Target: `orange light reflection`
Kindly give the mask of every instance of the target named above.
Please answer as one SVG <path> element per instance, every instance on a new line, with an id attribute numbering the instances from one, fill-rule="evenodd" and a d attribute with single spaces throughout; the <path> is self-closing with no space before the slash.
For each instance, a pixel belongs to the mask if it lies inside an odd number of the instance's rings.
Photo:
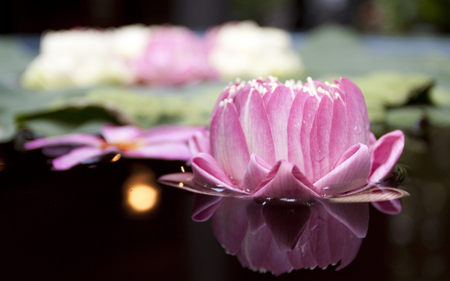
<path id="1" fill-rule="evenodd" d="M 129 187 L 129 192 L 128 196 L 127 201 L 130 207 L 132 207 L 135 211 L 142 212 L 147 211 L 153 208 L 156 204 L 158 200 L 158 191 L 153 187 L 149 185 L 143 184 L 136 184 L 136 185 Z"/>
<path id="2" fill-rule="evenodd" d="M 154 211 L 157 207 L 160 199 L 160 191 L 158 186 L 154 179 L 153 173 L 147 169 L 140 167 L 135 167 L 134 171 L 125 182 L 123 186 L 123 202 L 124 210 L 129 218 L 143 218 Z"/>

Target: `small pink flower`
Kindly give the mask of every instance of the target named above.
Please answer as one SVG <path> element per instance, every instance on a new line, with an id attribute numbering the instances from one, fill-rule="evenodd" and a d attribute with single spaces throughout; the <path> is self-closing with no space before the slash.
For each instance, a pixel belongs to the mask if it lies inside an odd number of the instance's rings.
<path id="1" fill-rule="evenodd" d="M 218 74 L 208 65 L 206 53 L 201 39 L 194 33 L 185 27 L 169 26 L 160 26 L 152 29 L 149 41 L 142 55 L 135 60 L 131 62 L 131 66 L 140 82 L 148 84 L 165 85 L 179 85 L 198 82 L 204 80 L 215 78 Z"/>
<path id="2" fill-rule="evenodd" d="M 360 89 L 348 79 L 342 78 L 333 84 L 308 79 L 305 83 L 290 81 L 283 84 L 272 77 L 264 80 L 260 79 L 247 82 L 237 82 L 228 86 L 220 96 L 211 115 L 209 146 L 207 135 L 198 133 L 189 142 L 198 152 L 191 159 L 193 173 L 168 174 L 160 178 L 160 182 L 208 196 L 195 196 L 193 219 L 203 221 L 213 217 L 213 227 L 216 232 L 226 231 L 223 223 L 239 216 L 234 208 L 221 206 L 230 198 L 251 199 L 256 202 L 278 202 L 320 206 L 328 214 L 347 228 L 356 238 L 364 238 L 367 232 L 369 213 L 367 202 L 371 202 L 382 212 L 396 214 L 402 210 L 398 198 L 409 195 L 398 188 L 385 186 L 404 147 L 404 134 L 400 131 L 394 131 L 383 136 L 378 140 L 371 134 L 366 105 Z M 234 241 L 230 243 L 220 241 L 230 253 L 235 253 L 245 245 L 243 236 L 235 240 L 235 234 L 224 235 L 223 241 Z M 246 228 L 237 226 L 233 231 L 245 234 Z M 243 221 L 247 214 L 241 213 Z"/>
<path id="3" fill-rule="evenodd" d="M 54 147 L 66 145 L 75 145 L 80 146 L 73 149 L 68 153 L 60 156 L 53 160 L 53 165 L 56 170 L 67 170 L 78 164 L 82 163 L 96 157 L 111 153 L 117 153 L 127 157 L 140 158 L 157 158 L 171 160 L 188 160 L 192 155 L 188 147 L 188 139 L 195 133 L 203 131 L 202 128 L 191 127 L 165 126 L 155 127 L 146 131 L 134 126 L 118 126 L 104 125 L 101 130 L 103 138 L 85 133 L 77 133 L 53 137 L 43 138 L 38 139 L 25 143 L 24 147 L 28 150 L 46 147 Z"/>

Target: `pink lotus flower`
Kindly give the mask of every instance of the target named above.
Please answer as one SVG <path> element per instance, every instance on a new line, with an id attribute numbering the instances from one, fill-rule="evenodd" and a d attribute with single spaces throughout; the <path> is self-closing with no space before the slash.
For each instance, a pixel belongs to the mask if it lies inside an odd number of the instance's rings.
<path id="1" fill-rule="evenodd" d="M 147 46 L 142 55 L 135 60 L 131 62 L 131 66 L 136 74 L 138 81 L 149 84 L 166 85 L 178 85 L 198 82 L 203 80 L 215 78 L 218 74 L 208 65 L 207 60 L 206 51 L 200 38 L 195 33 L 184 27 L 162 26 L 152 28 L 150 39 Z"/>
<path id="2" fill-rule="evenodd" d="M 73 149 L 68 153 L 60 156 L 53 160 L 53 165 L 56 170 L 67 170 L 78 164 L 85 162 L 99 156 L 111 153 L 117 153 L 127 157 L 138 158 L 157 158 L 169 160 L 188 160 L 192 155 L 188 147 L 188 139 L 195 133 L 203 131 L 205 129 L 194 127 L 164 126 L 157 127 L 144 131 L 137 127 L 133 126 L 118 126 L 104 125 L 101 130 L 103 138 L 85 133 L 77 133 L 53 137 L 42 138 L 27 142 L 24 146 L 26 150 L 49 147 L 55 147 L 67 145 L 73 145 L 80 146 Z"/>
<path id="3" fill-rule="evenodd" d="M 204 134 L 197 134 L 190 141 L 190 147 L 199 152 L 192 157 L 191 161 L 193 173 L 182 173 L 167 175 L 160 178 L 160 182 L 208 196 L 195 196 L 193 219 L 200 221 L 208 220 L 213 215 L 213 227 L 219 240 L 230 253 L 237 254 L 245 248 L 246 227 L 242 225 L 225 230 L 234 217 L 247 216 L 241 209 L 229 207 L 227 197 L 250 199 L 256 202 L 279 202 L 321 206 L 328 214 L 347 228 L 358 238 L 364 238 L 367 232 L 369 211 L 367 202 L 372 202 L 380 211 L 391 214 L 399 213 L 402 209 L 398 199 L 409 194 L 394 187 L 385 186 L 404 147 L 404 134 L 400 131 L 394 131 L 383 136 L 378 140 L 371 134 L 366 105 L 360 89 L 348 79 L 342 78 L 333 85 L 308 78 L 306 83 L 287 81 L 285 85 L 270 77 L 265 80 L 260 79 L 247 82 L 237 82 L 228 86 L 220 96 L 211 116 L 210 137 Z M 231 232 L 240 232 L 239 240 Z"/>

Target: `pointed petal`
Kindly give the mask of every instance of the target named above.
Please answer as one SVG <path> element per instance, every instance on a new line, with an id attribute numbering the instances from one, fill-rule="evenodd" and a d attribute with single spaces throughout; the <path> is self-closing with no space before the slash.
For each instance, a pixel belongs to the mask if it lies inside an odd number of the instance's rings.
<path id="1" fill-rule="evenodd" d="M 198 132 L 193 135 L 188 141 L 188 145 L 192 155 L 202 152 L 206 153 L 211 154 L 209 131 L 204 131 L 206 132 Z"/>
<path id="2" fill-rule="evenodd" d="M 409 196 L 409 193 L 401 189 L 389 187 L 382 187 L 374 186 L 369 188 L 365 188 L 360 191 L 355 192 L 350 194 L 346 194 L 342 196 L 325 197 L 328 201 L 336 203 L 348 203 L 371 202 L 385 202 L 398 199 L 404 197 Z M 386 207 L 390 207 L 387 204 Z"/>
<path id="3" fill-rule="evenodd" d="M 247 232 L 247 219 L 245 215 L 245 211 L 248 203 L 253 201 L 231 198 L 223 198 L 221 205 L 214 214 L 212 218 L 212 226 L 214 234 L 220 243 L 226 250 L 230 254 L 236 254 L 240 248 L 243 240 Z"/>
<path id="4" fill-rule="evenodd" d="M 76 134 L 71 134 L 52 137 L 42 138 L 30 141 L 24 144 L 24 148 L 28 150 L 40 148 L 47 146 L 70 145 L 70 144 L 87 145 L 100 147 L 101 145 L 105 143 L 103 139 L 93 135 L 81 133 L 74 133 Z"/>
<path id="5" fill-rule="evenodd" d="M 338 98 L 334 100 L 333 105 L 333 115 L 331 129 L 330 134 L 329 151 L 329 155 L 327 156 L 329 159 L 330 168 L 336 167 L 338 161 L 345 152 L 351 145 L 348 144 L 347 119 L 345 105 L 342 100 Z"/>
<path id="6" fill-rule="evenodd" d="M 294 249 L 299 241 L 300 237 L 308 222 L 311 215 L 311 211 L 309 207 L 300 205 L 292 206 L 270 206 L 270 204 L 266 204 L 261 210 L 267 226 L 271 231 L 276 242 L 280 250 L 285 251 L 289 251 Z"/>
<path id="7" fill-rule="evenodd" d="M 374 144 L 371 154 L 371 160 L 372 162 L 371 171 L 369 179 L 370 182 L 376 183 L 386 178 L 392 170 L 397 162 L 403 150 L 405 140 L 403 132 L 399 130 L 397 130 L 384 135 Z"/>
<path id="8" fill-rule="evenodd" d="M 242 186 L 243 190 L 248 191 L 246 192 L 251 192 L 265 179 L 271 168 L 272 167 L 268 164 L 261 158 L 255 154 L 252 154 L 245 174 Z"/>
<path id="9" fill-rule="evenodd" d="M 224 194 L 229 194 L 238 196 L 246 195 L 248 194 L 237 187 L 236 188 L 226 174 L 222 171 L 215 160 L 211 155 L 204 153 L 199 153 L 191 159 L 192 168 L 194 175 L 193 181 L 197 184 L 202 186 L 206 188 L 212 189 Z"/>
<path id="10" fill-rule="evenodd" d="M 240 110 L 239 118 L 245 137 L 249 153 L 252 154 L 256 154 L 261 157 L 265 161 L 271 165 L 275 164 L 275 150 L 268 118 L 260 93 L 256 90 L 252 88 L 250 91 L 244 93 L 241 98 L 241 107 L 237 109 Z"/>
<path id="11" fill-rule="evenodd" d="M 141 129 L 139 127 L 131 126 L 122 126 L 104 125 L 101 129 L 101 133 L 107 142 L 111 144 L 123 142 L 127 142 L 132 141 L 139 137 L 141 137 L 143 133 Z"/>
<path id="12" fill-rule="evenodd" d="M 317 99 L 305 94 L 300 93 L 296 95 L 289 113 L 288 126 L 287 128 L 288 132 L 288 142 L 287 140 L 289 162 L 294 163 L 300 170 L 304 174 L 311 170 L 310 166 L 306 167 L 309 162 L 305 163 L 304 155 L 302 145 L 302 139 L 303 125 L 309 125 L 305 122 L 312 120 L 308 119 L 303 121 L 303 114 L 305 110 L 314 115 L 312 107 L 317 107 Z M 309 158 L 309 152 L 308 155 Z"/>
<path id="13" fill-rule="evenodd" d="M 347 150 L 339 161 L 339 165 L 314 184 L 315 186 L 326 194 L 338 194 L 353 190 L 359 187 L 366 185 L 370 169 L 370 155 L 368 147 L 362 144 L 356 144 Z"/>
<path id="14" fill-rule="evenodd" d="M 358 86 L 353 83 L 353 82 L 346 78 L 341 78 L 338 83 L 345 94 L 345 101 L 347 110 L 348 132 L 348 142 L 350 145 L 358 143 L 369 145 L 370 137 L 370 125 L 368 116 L 367 109 L 364 98 L 361 91 Z"/>
<path id="15" fill-rule="evenodd" d="M 314 156 L 311 150 L 312 142 L 311 136 L 311 132 L 313 127 L 314 119 L 317 109 L 319 105 L 319 102 L 315 96 L 308 96 L 304 106 L 303 115 L 302 119 L 299 119 L 302 123 L 300 135 L 300 146 L 302 150 L 303 160 L 303 164 L 304 170 L 301 170 L 308 178 L 312 183 L 314 180 L 314 173 L 312 161 Z"/>
<path id="16" fill-rule="evenodd" d="M 267 176 L 265 180 L 260 183 L 253 195 L 256 198 L 276 198 L 280 199 L 284 198 L 291 199 L 296 199 L 301 202 L 308 202 L 318 197 L 318 194 L 314 191 L 315 187 L 311 184 L 295 165 L 289 162 L 280 159 L 272 169 Z"/>
<path id="17" fill-rule="evenodd" d="M 247 194 L 234 186 L 225 174 L 220 169 L 215 161 L 209 154 L 200 153 L 192 158 L 192 168 L 195 173 L 180 173 L 165 175 L 161 176 L 158 180 L 160 183 L 181 188 L 196 193 L 214 196 L 246 196 Z"/>
<path id="18" fill-rule="evenodd" d="M 396 215 L 400 214 L 402 210 L 402 206 L 400 201 L 399 199 L 395 199 L 395 200 L 386 201 L 376 202 L 372 202 L 372 204 L 375 208 L 384 213 L 392 215 Z"/>
<path id="19" fill-rule="evenodd" d="M 333 101 L 327 96 L 323 96 L 317 109 L 310 135 L 310 148 L 313 177 L 312 183 L 313 182 L 321 178 L 329 172 L 332 168 L 329 162 L 329 154 L 331 129 L 333 117 Z"/>
<path id="20" fill-rule="evenodd" d="M 345 225 L 359 238 L 364 238 L 367 233 L 369 217 L 369 209 L 367 203 L 359 203 L 349 204 L 333 203 L 322 200 L 318 201 L 324 206 L 328 213 Z"/>
<path id="21" fill-rule="evenodd" d="M 72 167 L 92 158 L 108 153 L 108 151 L 95 147 L 81 147 L 71 150 L 69 153 L 54 159 L 52 163 L 56 170 L 66 170 L 72 168 Z"/>
<path id="22" fill-rule="evenodd" d="M 245 137 L 240 124 L 236 110 L 233 104 L 226 102 L 220 107 L 219 107 L 211 122 L 210 135 L 211 133 L 211 148 L 212 156 L 216 159 L 217 163 L 226 174 L 234 178 L 235 184 L 239 184 L 242 182 L 244 175 L 250 156 L 247 147 Z"/>
<path id="23" fill-rule="evenodd" d="M 201 222 L 206 221 L 213 215 L 220 205 L 221 203 L 222 197 L 212 196 L 208 196 L 200 194 L 194 194 L 193 203 L 192 219 L 197 222 Z"/>
<path id="24" fill-rule="evenodd" d="M 294 100 L 292 92 L 292 88 L 287 87 L 283 86 L 278 86 L 274 91 L 266 107 L 267 114 L 275 150 L 275 159 L 279 160 L 283 159 L 288 161 L 288 122 L 290 109 Z"/>
<path id="25" fill-rule="evenodd" d="M 138 147 L 132 150 L 123 151 L 123 155 L 128 157 L 147 158 L 159 159 L 172 160 L 187 160 L 191 158 L 192 154 L 187 145 L 183 143 L 162 143 L 158 144 L 150 144 Z"/>

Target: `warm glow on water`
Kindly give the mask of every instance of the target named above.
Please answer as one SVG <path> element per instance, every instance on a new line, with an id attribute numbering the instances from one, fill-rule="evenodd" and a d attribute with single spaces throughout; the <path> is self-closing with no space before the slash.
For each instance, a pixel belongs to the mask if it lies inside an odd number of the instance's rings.
<path id="1" fill-rule="evenodd" d="M 112 158 L 111 162 L 115 162 L 119 160 L 121 158 L 121 154 L 117 154 Z"/>
<path id="2" fill-rule="evenodd" d="M 153 187 L 149 185 L 143 184 L 137 184 L 130 187 L 129 190 L 127 202 L 132 209 L 138 212 L 142 212 L 151 210 L 156 204 L 158 200 L 158 191 Z"/>
<path id="3" fill-rule="evenodd" d="M 159 187 L 154 178 L 154 173 L 147 168 L 140 166 L 134 166 L 130 175 L 123 185 L 123 207 L 126 215 L 131 218 L 143 218 L 153 213 L 158 208 L 158 204 L 161 196 Z"/>

